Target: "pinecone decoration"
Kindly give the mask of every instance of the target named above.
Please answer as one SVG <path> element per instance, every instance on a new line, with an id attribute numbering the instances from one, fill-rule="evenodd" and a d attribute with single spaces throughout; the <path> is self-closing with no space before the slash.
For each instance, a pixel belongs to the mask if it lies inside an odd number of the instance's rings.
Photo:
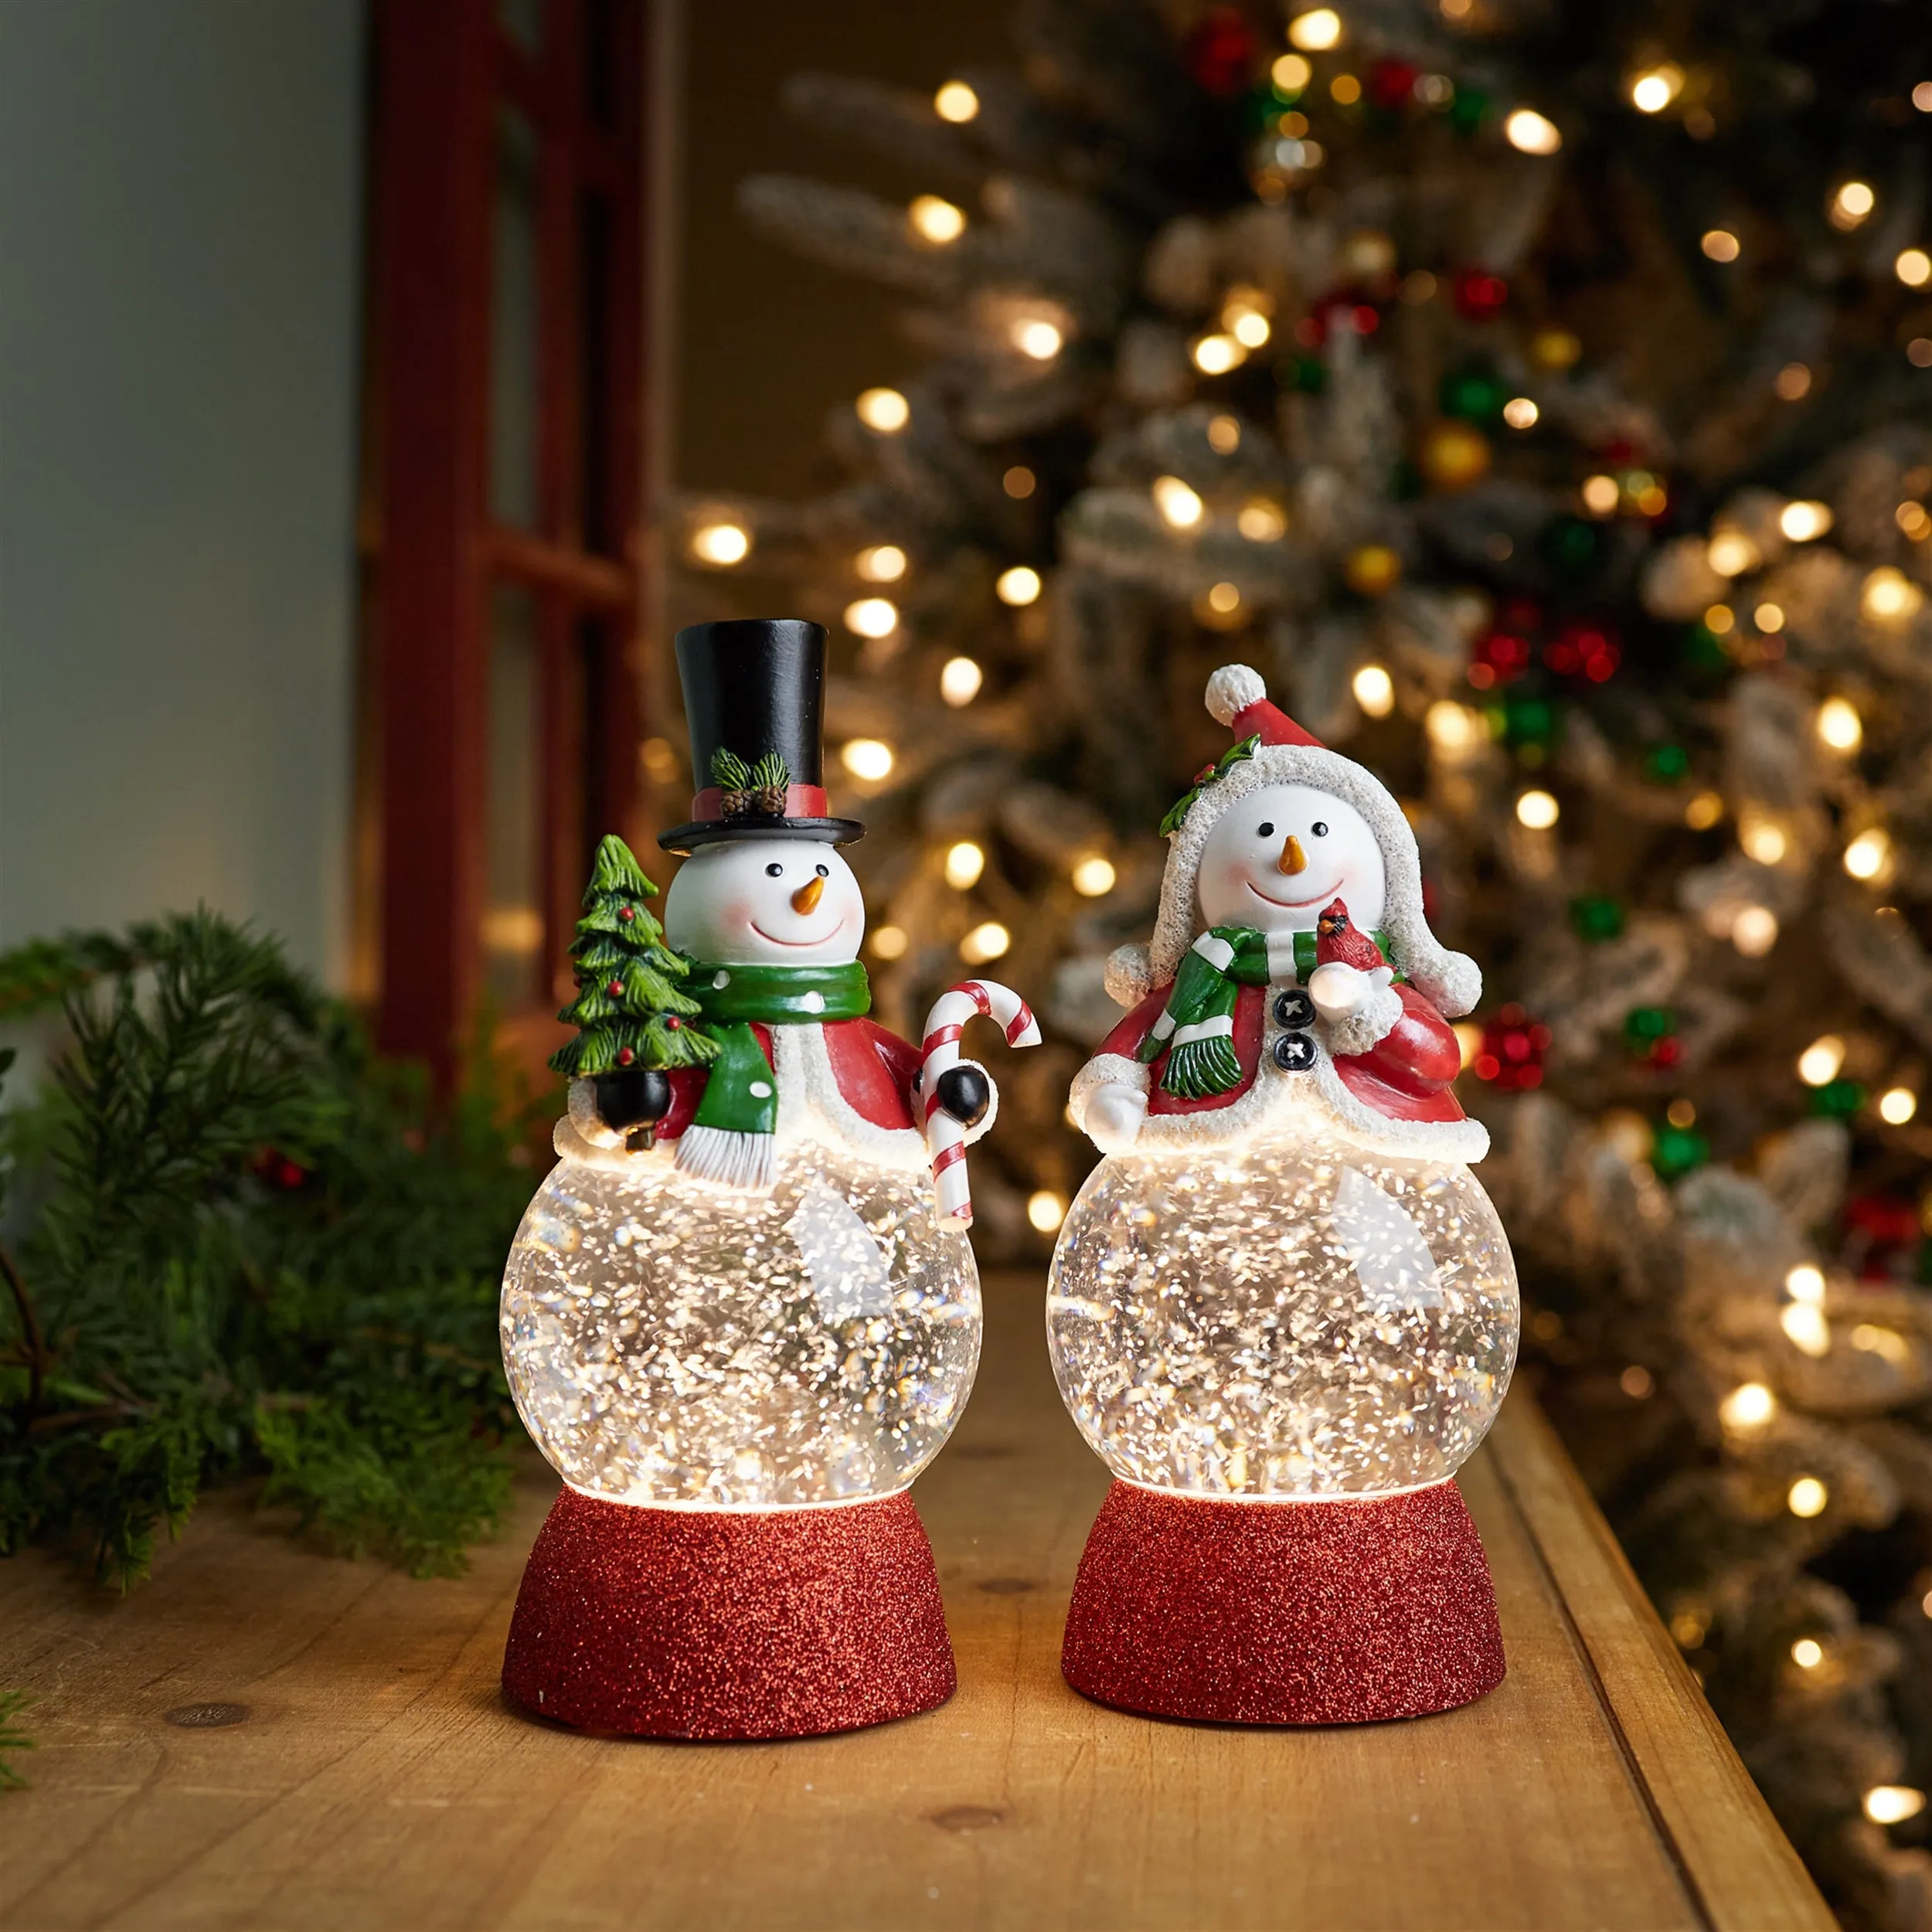
<path id="1" fill-rule="evenodd" d="M 721 749 L 713 756 L 712 778 L 720 791 L 723 815 L 728 819 L 755 815 L 784 817 L 790 787 L 789 767 L 781 754 L 767 752 L 750 767 L 733 753 Z"/>

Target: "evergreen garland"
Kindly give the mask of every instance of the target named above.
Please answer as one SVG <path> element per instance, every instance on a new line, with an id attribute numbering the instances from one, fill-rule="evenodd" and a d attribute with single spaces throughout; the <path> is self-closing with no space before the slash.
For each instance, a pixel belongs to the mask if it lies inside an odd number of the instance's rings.
<path id="1" fill-rule="evenodd" d="M 515 1422 L 498 1355 L 495 1306 L 501 1262 L 532 1185 L 526 1142 L 532 1116 L 499 1091 L 485 1055 L 446 1119 L 433 1121 L 418 1078 L 374 1060 L 352 1015 L 288 964 L 278 944 L 204 911 L 0 954 L 0 1012 L 15 1016 L 57 1001 L 72 1038 L 44 1098 L 6 1120 L 6 1178 L 14 1182 L 0 1315 L 0 1555 L 36 1541 L 83 1541 L 100 1577 L 124 1588 L 147 1572 L 157 1530 L 177 1531 L 210 1479 L 251 1474 L 336 1549 L 379 1553 L 421 1575 L 460 1570 L 465 1546 L 495 1526 L 506 1499 Z"/>

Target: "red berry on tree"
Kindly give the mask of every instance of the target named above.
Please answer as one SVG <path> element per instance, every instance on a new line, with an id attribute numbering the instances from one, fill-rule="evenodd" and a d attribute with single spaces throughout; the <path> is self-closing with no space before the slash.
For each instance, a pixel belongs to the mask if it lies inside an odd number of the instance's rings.
<path id="1" fill-rule="evenodd" d="M 613 998 L 622 997 L 624 991 L 624 981 L 620 978 L 613 978 L 607 985 L 607 992 Z"/>
<path id="2" fill-rule="evenodd" d="M 636 915 L 634 908 L 628 904 L 619 908 L 617 915 L 621 921 L 628 923 L 634 920 Z"/>
<path id="3" fill-rule="evenodd" d="M 628 1066 L 631 1064 L 635 1057 L 634 1049 L 627 1046 L 620 1049 L 617 1056 L 618 1065 Z"/>
<path id="4" fill-rule="evenodd" d="M 665 1023 L 668 1030 L 675 1031 L 680 1030 L 684 1024 L 682 1019 L 675 1014 L 666 1015 Z"/>

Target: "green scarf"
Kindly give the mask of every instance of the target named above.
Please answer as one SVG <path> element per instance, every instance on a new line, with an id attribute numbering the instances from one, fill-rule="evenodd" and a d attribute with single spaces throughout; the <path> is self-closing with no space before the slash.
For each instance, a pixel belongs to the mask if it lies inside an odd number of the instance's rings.
<path id="1" fill-rule="evenodd" d="M 702 1099 L 679 1146 L 679 1165 L 702 1177 L 747 1186 L 769 1186 L 774 1171 L 774 1142 L 777 1114 L 777 1082 L 750 1024 L 798 1024 L 859 1017 L 870 1010 L 869 982 L 864 966 L 857 961 L 829 965 L 778 966 L 694 963 L 685 986 L 699 1002 L 702 1024 L 722 1049 L 709 1070 Z"/>
<path id="2" fill-rule="evenodd" d="M 1227 1092 L 1240 1083 L 1243 1074 L 1233 1046 L 1233 1017 L 1240 985 L 1267 985 L 1270 981 L 1267 936 L 1253 928 L 1230 925 L 1213 928 L 1196 940 L 1176 973 L 1167 1005 L 1137 1052 L 1141 1063 L 1151 1063 L 1165 1049 L 1169 1055 L 1160 1083 L 1164 1090 L 1183 1098 L 1199 1098 Z M 1316 966 L 1316 933 L 1310 930 L 1291 934 L 1295 981 L 1304 985 Z M 1387 957 L 1387 936 L 1378 930 L 1371 935 Z"/>

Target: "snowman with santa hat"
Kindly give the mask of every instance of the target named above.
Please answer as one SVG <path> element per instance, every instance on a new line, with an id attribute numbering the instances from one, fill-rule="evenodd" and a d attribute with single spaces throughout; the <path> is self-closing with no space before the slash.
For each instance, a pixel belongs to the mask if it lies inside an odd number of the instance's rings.
<path id="1" fill-rule="evenodd" d="M 1102 1702 L 1168 1716 L 1254 1723 L 1335 1723 L 1424 1714 L 1483 1695 L 1504 1672 L 1493 1595 L 1479 1539 L 1452 1479 L 1494 1420 L 1515 1362 L 1519 1309 L 1508 1240 L 1469 1168 L 1488 1147 L 1453 1091 L 1461 1055 L 1451 1021 L 1474 1008 L 1481 989 L 1475 962 L 1439 944 L 1426 920 L 1417 839 L 1397 801 L 1366 768 L 1325 747 L 1270 702 L 1255 671 L 1230 665 L 1209 680 L 1206 706 L 1235 737 L 1162 821 L 1170 847 L 1151 945 L 1121 949 L 1109 963 L 1109 992 L 1130 1010 L 1073 1081 L 1070 1113 L 1104 1155 L 1062 1226 L 1049 1294 L 1049 1341 L 1063 1400 L 1117 1479 L 1083 1556 L 1063 1653 L 1069 1681 Z"/>
<path id="2" fill-rule="evenodd" d="M 991 1012 L 1017 1046 L 1039 1037 L 1022 1002 L 990 981 L 955 988 L 925 1055 L 870 1020 L 861 889 L 841 852 L 864 828 L 830 815 L 821 773 L 825 632 L 809 622 L 760 619 L 701 624 L 679 631 L 675 646 L 699 785 L 689 819 L 659 842 L 682 856 L 658 928 L 644 903 L 655 891 L 619 840 L 604 840 L 573 951 L 580 996 L 563 1015 L 581 1031 L 552 1063 L 572 1076 L 553 1169 L 520 1226 L 505 1277 L 502 1323 L 510 1386 L 527 1427 L 566 1484 L 532 1553 L 510 1634 L 503 1681 L 513 1699 L 543 1715 L 605 1730 L 692 1736 L 781 1736 L 848 1729 L 929 1708 L 951 1695 L 955 1677 L 930 1548 L 907 1489 L 959 1420 L 977 1366 L 981 1318 L 960 1157 L 995 1115 L 992 1081 L 957 1048 L 968 1015 Z"/>

